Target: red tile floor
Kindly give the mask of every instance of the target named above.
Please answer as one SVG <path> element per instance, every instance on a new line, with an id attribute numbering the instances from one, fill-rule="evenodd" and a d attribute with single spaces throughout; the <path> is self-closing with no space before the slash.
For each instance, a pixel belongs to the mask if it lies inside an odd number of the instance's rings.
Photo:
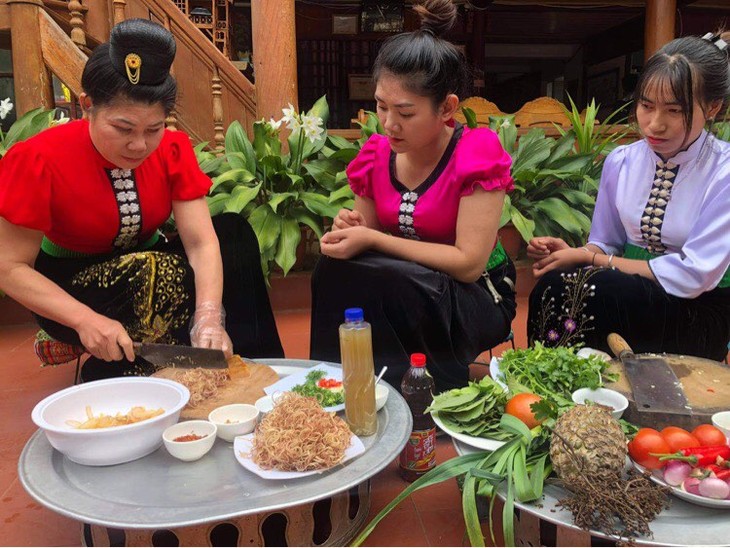
<path id="1" fill-rule="evenodd" d="M 35 429 L 30 417 L 33 406 L 47 395 L 73 384 L 74 368 L 70 365 L 40 370 L 33 349 L 33 339 L 37 329 L 30 322 L 17 325 L 0 325 L 0 351 L 3 382 L 0 386 L 0 416 L 4 417 L 0 431 L 0 546 L 81 546 L 80 524 L 40 506 L 24 491 L 17 477 L 17 462 L 23 447 Z M 455 481 L 451 480 L 415 493 L 383 520 L 367 540 L 364 546 L 468 546 L 461 510 L 460 494 Z M 276 311 L 277 323 L 287 358 L 309 358 L 309 310 Z M 373 478 L 370 519 L 407 485 L 399 476 L 395 462 Z M 526 297 L 518 299 L 518 315 L 513 324 L 517 347 L 525 347 Z M 440 463 L 456 455 L 448 437 L 440 437 L 437 444 L 437 458 Z M 10 324 L 15 316 L 0 318 L 0 324 Z M 483 375 L 485 368 L 477 367 L 473 374 Z M 497 356 L 505 349 L 504 345 L 494 350 Z M 480 361 L 489 361 L 486 352 Z M 20 319 L 27 322 L 27 314 Z"/>

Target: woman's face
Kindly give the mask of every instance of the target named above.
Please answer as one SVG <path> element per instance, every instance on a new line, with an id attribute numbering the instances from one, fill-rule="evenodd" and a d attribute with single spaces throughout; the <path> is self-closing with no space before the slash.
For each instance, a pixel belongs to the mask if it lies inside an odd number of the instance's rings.
<path id="1" fill-rule="evenodd" d="M 671 158 L 694 142 L 700 135 L 708 119 L 714 116 L 718 110 L 711 106 L 704 110 L 699 102 L 695 101 L 693 105 L 692 127 L 688 129 L 685 124 L 685 114 L 681 105 L 677 103 L 667 83 L 660 82 L 648 86 L 645 95 L 640 98 L 636 110 L 636 117 L 641 132 L 644 136 L 652 150 L 666 160 Z"/>
<path id="2" fill-rule="evenodd" d="M 436 142 L 444 129 L 444 125 L 453 115 L 449 108 L 449 98 L 438 109 L 434 109 L 432 99 L 414 93 L 402 86 L 400 78 L 386 73 L 378 79 L 375 94 L 375 98 L 377 102 L 377 115 L 384 129 L 391 147 L 396 153 L 411 152 L 420 148 L 429 146 Z M 458 105 L 458 98 L 452 94 L 453 100 Z"/>
<path id="3" fill-rule="evenodd" d="M 89 110 L 90 135 L 94 146 L 106 160 L 120 168 L 133 169 L 139 166 L 159 145 L 164 134 L 165 118 L 164 108 L 159 104 L 150 105 L 131 101 L 122 101 Z"/>

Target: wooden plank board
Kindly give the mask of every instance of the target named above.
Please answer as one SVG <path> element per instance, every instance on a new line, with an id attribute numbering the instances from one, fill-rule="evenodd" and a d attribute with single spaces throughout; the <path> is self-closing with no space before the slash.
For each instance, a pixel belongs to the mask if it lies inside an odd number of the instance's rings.
<path id="1" fill-rule="evenodd" d="M 238 377 L 231 379 L 224 385 L 219 388 L 217 394 L 193 408 L 185 407 L 182 412 L 180 419 L 185 420 L 198 419 L 207 420 L 209 412 L 218 407 L 234 403 L 243 403 L 254 404 L 256 400 L 265 395 L 264 388 L 276 382 L 279 378 L 275 371 L 268 365 L 247 363 L 250 375 L 246 377 Z M 153 376 L 174 380 L 178 380 L 187 370 L 179 368 L 167 368 L 156 372 Z"/>

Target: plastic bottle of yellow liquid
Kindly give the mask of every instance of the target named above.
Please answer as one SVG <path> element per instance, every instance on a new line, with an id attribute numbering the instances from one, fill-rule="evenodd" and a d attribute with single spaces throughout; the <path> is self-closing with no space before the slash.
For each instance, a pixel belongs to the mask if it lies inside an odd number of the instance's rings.
<path id="1" fill-rule="evenodd" d="M 367 436 L 375 434 L 378 426 L 375 405 L 374 365 L 373 359 L 371 325 L 365 321 L 362 308 L 350 308 L 345 311 L 345 323 L 340 325 L 339 331 L 345 407 L 346 422 L 354 434 L 360 436 Z"/>

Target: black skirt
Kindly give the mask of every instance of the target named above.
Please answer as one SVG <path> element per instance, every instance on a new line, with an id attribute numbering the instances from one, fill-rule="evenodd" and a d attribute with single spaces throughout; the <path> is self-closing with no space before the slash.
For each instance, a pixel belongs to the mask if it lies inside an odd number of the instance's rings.
<path id="1" fill-rule="evenodd" d="M 609 352 L 607 337 L 612 332 L 618 333 L 626 340 L 635 352 L 662 352 L 695 356 L 721 361 L 727 354 L 727 345 L 730 338 L 730 288 L 717 288 L 692 299 L 681 298 L 668 294 L 658 283 L 643 277 L 605 268 L 583 268 L 567 272 L 551 271 L 540 279 L 530 295 L 528 322 L 528 338 L 530 342 L 539 341 L 548 346 L 579 344 Z"/>
<path id="2" fill-rule="evenodd" d="M 170 242 L 162 238 L 150 249 L 77 258 L 58 258 L 41 251 L 36 259 L 35 268 L 71 295 L 97 312 L 122 323 L 132 339 L 138 341 L 190 345 L 190 322 L 195 306 L 194 273 L 187 260 L 182 243 L 178 237 Z M 234 353 L 252 357 L 284 357 L 261 268 L 258 241 L 249 223 L 237 214 L 223 214 L 213 218 L 213 225 L 220 243 L 223 266 L 224 282 L 222 303 L 226 312 L 226 329 L 232 341 Z M 127 374 L 149 374 L 155 370 L 145 360 L 108 362 L 91 357 L 85 362 L 82 371 L 82 379 L 89 380 Z M 39 326 L 55 339 L 66 343 L 80 344 L 78 333 L 69 327 L 36 315 Z"/>
<path id="3" fill-rule="evenodd" d="M 339 326 L 344 320 L 344 309 L 354 307 L 364 308 L 365 320 L 372 325 L 374 361 L 377 373 L 384 365 L 389 367 L 383 379 L 398 389 L 403 375 L 408 368 L 411 353 L 420 352 L 427 356 L 427 368 L 434 378 L 438 391 L 464 386 L 468 381 L 468 365 L 482 352 L 502 343 L 509 333 L 516 309 L 514 289 L 515 269 L 509 260 L 490 271 L 489 276 L 499 302 L 495 300 L 484 277 L 473 283 L 461 283 L 445 273 L 432 270 L 422 265 L 373 252 L 368 252 L 349 260 L 339 260 L 326 257 L 320 258 L 312 277 L 311 359 L 340 362 Z"/>

